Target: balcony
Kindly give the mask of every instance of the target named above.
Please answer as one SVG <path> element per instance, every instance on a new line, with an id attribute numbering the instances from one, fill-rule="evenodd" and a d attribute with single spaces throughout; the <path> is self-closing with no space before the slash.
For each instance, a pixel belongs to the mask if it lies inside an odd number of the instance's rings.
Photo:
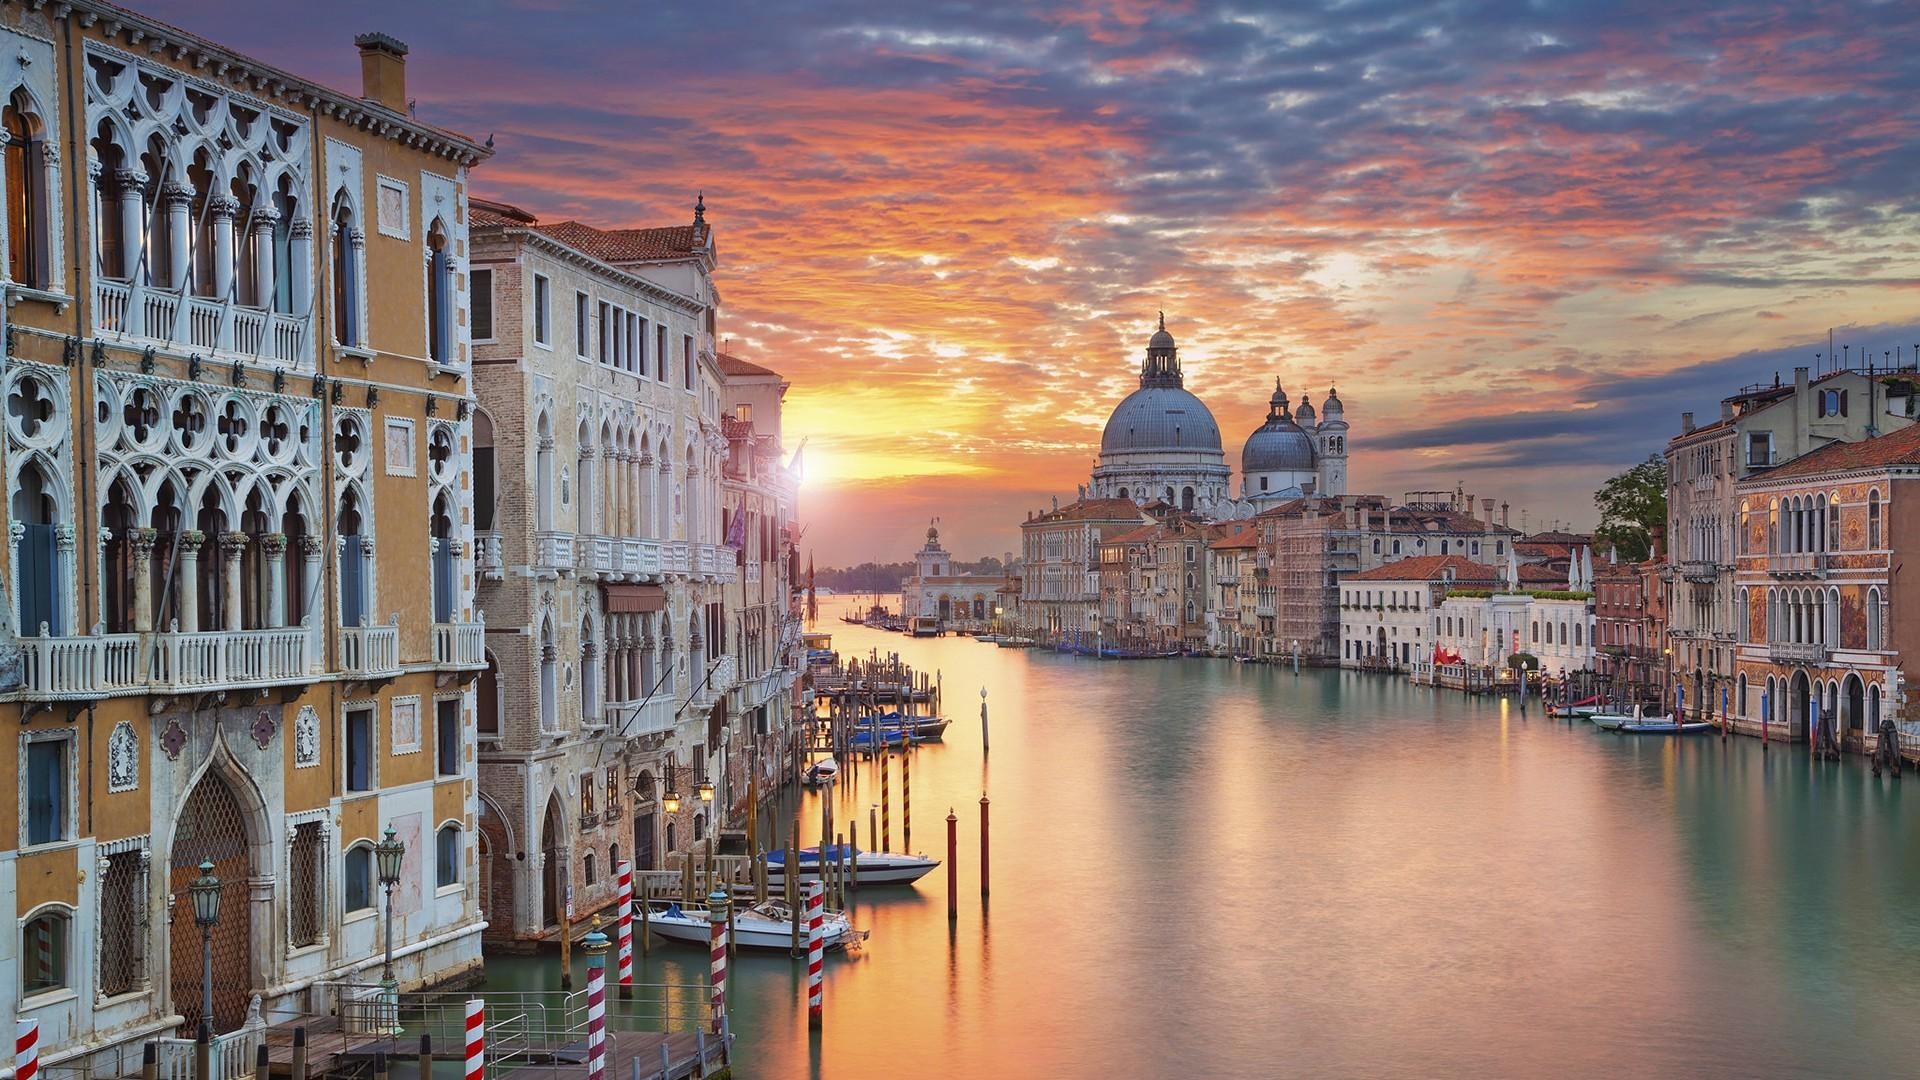
<path id="1" fill-rule="evenodd" d="M 478 670 L 486 667 L 484 634 L 485 622 L 476 620 L 471 622 L 450 622 L 433 624 L 432 633 L 435 666 L 443 669 Z"/>
<path id="2" fill-rule="evenodd" d="M 661 576 L 665 559 L 663 542 L 635 538 L 604 536 L 584 536 L 576 538 L 575 564 L 580 572 L 617 581 L 655 579 Z"/>
<path id="3" fill-rule="evenodd" d="M 116 694 L 136 692 L 144 688 L 145 680 L 141 665 L 141 634 L 117 634 L 80 637 L 56 637 L 20 638 L 23 693 L 30 698 L 54 700 L 89 700 Z"/>
<path id="4" fill-rule="evenodd" d="M 306 680 L 311 677 L 310 638 L 303 627 L 271 630 L 155 634 L 149 670 L 149 683 L 154 689 L 200 691 Z"/>
<path id="5" fill-rule="evenodd" d="M 572 533 L 542 531 L 536 533 L 532 567 L 535 572 L 549 577 L 573 573 L 576 566 L 575 537 Z"/>
<path id="6" fill-rule="evenodd" d="M 344 627 L 339 630 L 339 643 L 341 670 L 348 675 L 358 678 L 387 678 L 400 674 L 398 626 L 397 621 L 381 626 Z"/>
<path id="7" fill-rule="evenodd" d="M 733 689 L 739 682 L 737 657 L 730 655 L 724 655 L 717 658 L 717 663 L 711 663 L 712 670 L 703 699 L 710 701 L 713 697 Z"/>
<path id="8" fill-rule="evenodd" d="M 102 279 L 95 281 L 95 310 L 98 329 L 177 345 L 186 350 L 209 350 L 224 359 L 272 360 L 288 364 L 303 363 L 308 357 L 308 316 L 272 312 L 151 287 L 144 284 Z"/>
<path id="9" fill-rule="evenodd" d="M 1828 568 L 1828 553 L 1824 552 L 1772 553 L 1768 557 L 1768 571 L 1770 575 L 1779 578 L 1801 578 L 1822 579 L 1826 576 Z"/>
<path id="10" fill-rule="evenodd" d="M 1769 661 L 1778 664 L 1813 665 L 1826 665 L 1830 656 L 1830 650 L 1825 643 L 1806 643 L 1770 642 L 1767 646 Z"/>
<path id="11" fill-rule="evenodd" d="M 476 558 L 476 569 L 482 579 L 494 582 L 503 581 L 504 575 L 503 536 L 498 532 L 481 532 L 475 534 Z"/>
<path id="12" fill-rule="evenodd" d="M 795 677 L 794 672 L 785 668 L 774 668 L 742 681 L 740 697 L 742 710 L 754 708 L 785 694 L 791 686 Z"/>
<path id="13" fill-rule="evenodd" d="M 674 728 L 678 706 L 675 696 L 666 690 L 657 691 L 649 700 L 610 703 L 605 706 L 606 724 L 615 737 L 626 738 L 670 732 Z"/>
<path id="14" fill-rule="evenodd" d="M 1699 583 L 1711 583 L 1717 581 L 1719 574 L 1719 565 L 1712 560 L 1685 560 L 1680 565 L 1680 575 L 1685 581 Z"/>

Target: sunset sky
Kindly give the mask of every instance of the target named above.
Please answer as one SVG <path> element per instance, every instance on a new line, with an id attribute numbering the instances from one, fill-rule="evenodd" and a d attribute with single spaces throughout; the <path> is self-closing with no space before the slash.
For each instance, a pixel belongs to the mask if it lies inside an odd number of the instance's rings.
<path id="1" fill-rule="evenodd" d="M 1687 408 L 1712 417 L 1721 395 L 1826 353 L 1829 327 L 1852 351 L 1912 363 L 1920 343 L 1920 4 L 1444 3 L 921 5 L 858 0 L 810 5 L 522 2 L 308 4 L 167 0 L 140 9 L 328 85 L 358 88 L 354 33 L 381 29 L 409 43 L 408 86 L 422 120 L 496 140 L 497 154 L 472 173 L 474 193 L 605 226 L 680 224 L 703 190 L 721 254 L 722 332 L 732 350 L 789 376 L 788 451 L 807 435 L 803 516 L 820 565 L 907 558 L 933 514 L 960 558 L 1014 549 L 1023 516 L 1087 479 L 1107 411 L 1132 387 L 1156 310 L 1165 309 L 1193 388 L 1217 414 L 1234 467 L 1277 375 L 1318 404 L 1335 382 L 1348 409 L 1353 491 L 1464 487 L 1511 503 L 1529 522 L 1592 523 L 1591 492 L 1606 475 L 1660 447 Z"/>

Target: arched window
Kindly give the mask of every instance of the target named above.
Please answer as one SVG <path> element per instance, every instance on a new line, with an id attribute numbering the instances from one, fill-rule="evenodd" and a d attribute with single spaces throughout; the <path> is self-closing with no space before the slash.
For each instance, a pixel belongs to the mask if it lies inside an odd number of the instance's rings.
<path id="1" fill-rule="evenodd" d="M 331 228 L 331 265 L 333 292 L 333 316 L 335 341 L 340 345 L 357 346 L 362 343 L 360 328 L 360 274 L 357 235 L 353 208 L 346 191 L 342 189 L 335 199 Z"/>
<path id="2" fill-rule="evenodd" d="M 48 909 L 28 920 L 23 928 L 19 963 L 22 974 L 21 992 L 24 997 L 69 986 L 71 917 L 66 911 Z"/>
<path id="3" fill-rule="evenodd" d="M 1877 488 L 1869 491 L 1868 502 L 1867 549 L 1877 549 L 1881 547 L 1881 498 Z"/>
<path id="4" fill-rule="evenodd" d="M 1826 505 L 1825 511 L 1827 532 L 1824 550 L 1830 551 L 1837 550 L 1841 547 L 1840 513 L 1839 509 L 1840 503 L 1837 491 Z"/>
<path id="5" fill-rule="evenodd" d="M 544 409 L 539 415 L 536 426 L 536 481 L 535 506 L 536 528 L 539 532 L 553 530 L 553 501 L 555 497 L 554 470 L 554 437 L 552 420 Z"/>
<path id="6" fill-rule="evenodd" d="M 474 410 L 471 436 L 473 459 L 474 508 L 475 531 L 489 532 L 494 530 L 496 481 L 493 424 L 489 415 L 483 410 Z"/>
<path id="7" fill-rule="evenodd" d="M 584 880 L 586 885 L 591 886 L 597 884 L 598 879 L 596 861 L 596 854 L 591 851 L 584 853 L 583 860 Z"/>
<path id="8" fill-rule="evenodd" d="M 1540 623 L 1536 620 L 1531 623 L 1531 640 L 1535 645 L 1540 643 Z"/>
<path id="9" fill-rule="evenodd" d="M 705 838 L 705 818 L 704 814 L 696 814 L 693 821 L 693 840 L 696 844 Z"/>
<path id="10" fill-rule="evenodd" d="M 452 332 L 452 306 L 453 288 L 450 240 L 444 223 L 437 217 L 429 230 L 427 245 L 429 254 L 427 267 L 428 333 L 429 357 L 438 364 L 454 363 Z"/>
<path id="11" fill-rule="evenodd" d="M 1869 588 L 1866 603 L 1866 650 L 1876 651 L 1882 648 L 1881 595 L 1877 586 Z"/>
<path id="12" fill-rule="evenodd" d="M 345 853 L 343 876 L 343 911 L 348 913 L 374 908 L 373 846 L 363 840 L 349 848 Z"/>
<path id="13" fill-rule="evenodd" d="M 40 289 L 49 288 L 48 252 L 50 247 L 43 134 L 24 90 L 18 90 L 0 113 L 0 122 L 7 138 L 4 157 L 6 192 L 7 262 L 9 278 L 17 284 Z"/>
<path id="14" fill-rule="evenodd" d="M 461 879 L 461 831 L 457 825 L 450 823 L 441 827 L 436 834 L 436 887 L 444 887 L 458 884 Z"/>
<path id="15" fill-rule="evenodd" d="M 1746 717 L 1748 710 L 1748 685 L 1746 673 L 1742 673 L 1737 676 L 1736 683 L 1736 696 L 1733 704 L 1734 714 L 1739 717 Z"/>
<path id="16" fill-rule="evenodd" d="M 357 488 L 349 486 L 341 494 L 336 523 L 339 546 L 339 582 L 342 626 L 359 627 L 368 616 L 371 602 L 368 578 L 370 560 L 365 549 L 366 529 L 360 496 Z"/>
<path id="17" fill-rule="evenodd" d="M 1772 554 L 1780 553 L 1780 517 L 1778 500 L 1769 500 L 1769 509 L 1767 544 L 1767 553 Z"/>
<path id="18" fill-rule="evenodd" d="M 541 629 L 538 674 L 540 699 L 539 703 L 541 730 L 549 733 L 558 731 L 557 710 L 558 683 L 557 678 L 557 649 L 551 620 L 542 622 Z"/>
<path id="19" fill-rule="evenodd" d="M 60 555 L 57 536 L 61 515 L 55 485 L 38 462 L 30 462 L 22 468 L 10 503 L 15 527 L 22 531 L 15 550 L 13 564 L 20 634 L 39 637 L 43 632 L 57 637 L 64 634 Z M 9 400 L 10 406 L 21 399 L 18 389 Z"/>
<path id="20" fill-rule="evenodd" d="M 596 532 L 594 521 L 595 498 L 594 459 L 592 432 L 584 419 L 577 433 L 575 482 L 573 491 L 576 513 L 576 531 L 586 536 Z"/>
<path id="21" fill-rule="evenodd" d="M 455 554 L 454 511 L 448 492 L 443 491 L 434 500 L 429 520 L 432 600 L 434 622 L 449 623 L 455 618 L 458 587 L 458 561 Z M 446 440 L 445 429 L 436 427 L 429 440 Z"/>

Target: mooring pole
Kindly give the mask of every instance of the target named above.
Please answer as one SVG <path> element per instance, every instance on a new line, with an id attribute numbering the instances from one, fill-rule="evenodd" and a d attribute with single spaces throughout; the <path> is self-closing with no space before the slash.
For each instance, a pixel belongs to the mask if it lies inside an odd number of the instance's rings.
<path id="1" fill-rule="evenodd" d="M 957 817 L 951 808 L 947 820 L 948 858 L 947 864 L 948 874 L 948 911 L 950 922 L 957 919 Z"/>
<path id="2" fill-rule="evenodd" d="M 990 850 L 989 833 L 989 799 L 984 791 L 980 800 L 980 888 L 983 899 L 989 895 L 989 854 Z"/>

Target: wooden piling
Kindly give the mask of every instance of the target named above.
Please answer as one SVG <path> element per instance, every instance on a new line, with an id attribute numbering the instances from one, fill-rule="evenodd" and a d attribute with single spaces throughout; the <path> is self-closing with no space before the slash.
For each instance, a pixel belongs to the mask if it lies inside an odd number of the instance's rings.
<path id="1" fill-rule="evenodd" d="M 159 1071 L 158 1060 L 158 1042 L 149 1041 L 143 1045 L 141 1076 L 143 1080 L 158 1080 Z M 297 1053 L 304 1054 L 304 1027 L 296 1028 L 296 1038 L 300 1040 L 296 1043 Z"/>
<path id="2" fill-rule="evenodd" d="M 307 1028 L 303 1025 L 295 1027 L 290 1066 L 290 1080 L 307 1080 L 309 1059 Z"/>
<path id="3" fill-rule="evenodd" d="M 695 882 L 693 860 L 693 852 L 690 847 L 683 855 L 682 880 L 682 908 L 689 908 L 693 907 L 695 891 Z"/>
<path id="4" fill-rule="evenodd" d="M 901 755 L 902 793 L 903 853 L 912 853 L 911 839 L 910 766 L 912 755 L 910 749 Z"/>
<path id="5" fill-rule="evenodd" d="M 389 1080 L 389 1068 L 387 1056 L 385 1051 L 376 1051 L 374 1056 L 373 1075 L 374 1080 Z"/>
<path id="6" fill-rule="evenodd" d="M 858 890 L 858 862 L 857 858 L 858 848 L 857 815 L 853 815 L 850 820 L 849 827 L 849 845 L 852 852 L 850 862 L 850 884 L 853 889 Z"/>
<path id="7" fill-rule="evenodd" d="M 790 956 L 799 956 L 802 947 L 801 926 L 802 915 L 800 900 L 804 894 L 800 887 L 799 865 L 797 854 L 797 842 L 791 838 L 786 846 L 783 879 L 786 900 L 792 916 Z"/>
<path id="8" fill-rule="evenodd" d="M 418 1059 L 419 1080 L 431 1080 L 434 1060 L 431 1042 L 431 1035 L 423 1032 L 420 1037 Z M 267 1080 L 263 1073 L 261 1080 Z M 263 1043 L 262 1050 L 266 1048 Z"/>
<path id="9" fill-rule="evenodd" d="M 951 808 L 947 820 L 948 855 L 947 861 L 948 879 L 948 913 L 950 921 L 957 920 L 957 817 Z"/>
<path id="10" fill-rule="evenodd" d="M 560 908 L 559 938 L 560 954 L 560 989 L 569 991 L 572 987 L 571 954 L 571 928 L 572 914 L 570 898 L 570 886 L 563 886 L 563 898 Z"/>
<path id="11" fill-rule="evenodd" d="M 989 799 L 984 791 L 980 801 L 980 888 L 983 899 L 989 895 L 989 853 L 990 849 L 989 834 Z"/>
<path id="12" fill-rule="evenodd" d="M 270 1052 L 269 1045 L 263 1040 L 256 1048 L 256 1058 L 254 1072 L 255 1080 L 270 1080 L 271 1073 Z M 430 1072 L 423 1071 L 421 1080 L 430 1080 Z"/>
<path id="13" fill-rule="evenodd" d="M 882 852 L 890 852 L 891 823 L 890 818 L 890 788 L 891 754 L 881 758 L 881 791 L 880 804 L 882 808 L 882 828 L 877 834 Z"/>
<path id="14" fill-rule="evenodd" d="M 643 886 L 636 899 L 639 910 L 639 932 L 640 952 L 643 957 L 650 953 L 650 899 L 647 888 Z"/>
<path id="15" fill-rule="evenodd" d="M 769 890 L 768 880 L 767 853 L 764 848 L 760 848 L 754 853 L 753 873 L 756 904 L 762 904 L 767 901 Z"/>

